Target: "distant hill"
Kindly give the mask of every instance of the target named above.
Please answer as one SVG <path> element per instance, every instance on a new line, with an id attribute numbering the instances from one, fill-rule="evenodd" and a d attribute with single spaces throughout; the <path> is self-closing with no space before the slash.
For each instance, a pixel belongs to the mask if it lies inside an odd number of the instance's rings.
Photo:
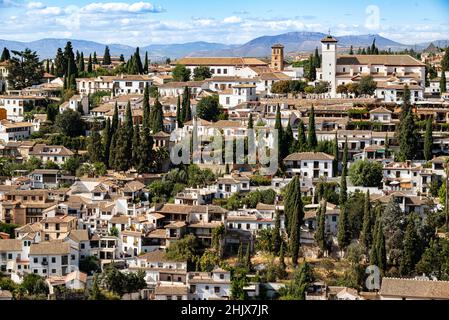
<path id="1" fill-rule="evenodd" d="M 273 36 L 265 36 L 259 37 L 241 45 L 228 45 L 219 43 L 199 42 L 193 42 L 181 44 L 164 44 L 141 46 L 141 54 L 143 55 L 147 50 L 152 61 L 160 61 L 168 57 L 174 59 L 186 56 L 242 56 L 265 57 L 270 55 L 272 44 L 280 43 L 284 45 L 286 53 L 293 52 L 312 52 L 317 46 L 320 47 L 320 40 L 326 35 L 318 32 L 291 32 Z M 86 56 L 90 53 L 97 52 L 97 56 L 102 56 L 105 48 L 105 44 L 91 41 L 66 39 L 45 39 L 29 42 L 23 42 L 3 40 L 0 39 L 0 49 L 6 47 L 12 50 L 23 50 L 27 48 L 37 51 L 42 59 L 54 57 L 58 47 L 64 48 L 67 41 L 71 41 L 75 51 L 83 52 Z M 352 44 L 356 51 L 358 47 L 366 47 L 372 44 L 374 37 L 378 48 L 383 49 L 402 50 L 408 48 L 415 48 L 418 50 L 424 50 L 431 42 L 418 44 L 415 46 L 405 45 L 377 35 L 352 35 L 348 36 L 335 37 L 339 40 L 339 46 L 349 48 Z M 134 53 L 135 48 L 131 46 L 118 44 L 109 44 L 111 55 L 116 56 L 123 54 L 127 58 Z M 444 47 L 449 42 L 445 40 L 433 41 L 436 46 Z"/>

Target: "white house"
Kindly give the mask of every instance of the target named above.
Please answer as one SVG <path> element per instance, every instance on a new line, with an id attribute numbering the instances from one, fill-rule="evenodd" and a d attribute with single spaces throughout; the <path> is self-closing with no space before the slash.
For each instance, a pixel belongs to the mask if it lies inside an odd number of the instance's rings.
<path id="1" fill-rule="evenodd" d="M 189 272 L 188 274 L 189 296 L 189 300 L 229 300 L 231 295 L 231 277 L 230 272 L 219 268 L 215 268 L 212 272 Z"/>
<path id="2" fill-rule="evenodd" d="M 100 76 L 95 78 L 77 78 L 76 81 L 77 90 L 80 94 L 85 95 L 89 95 L 101 91 L 112 92 L 113 88 L 113 79 L 115 79 L 115 76 Z"/>
<path id="3" fill-rule="evenodd" d="M 289 176 L 299 175 L 306 179 L 318 179 L 321 177 L 333 177 L 333 163 L 334 157 L 324 153 L 320 152 L 315 153 L 313 152 L 306 152 L 304 153 L 295 153 L 288 156 L 284 159 L 284 163 L 286 167 L 286 171 Z"/>
<path id="4" fill-rule="evenodd" d="M 64 276 L 74 271 L 77 271 L 79 263 L 78 251 L 71 247 L 70 243 L 59 241 L 53 241 L 49 242 L 42 242 L 35 244 L 31 244 L 29 256 L 30 264 L 30 272 L 37 274 L 44 277 L 53 276 Z"/>
<path id="5" fill-rule="evenodd" d="M 43 144 L 35 144 L 32 148 L 28 153 L 30 157 L 35 157 L 39 159 L 44 163 L 50 161 L 54 162 L 58 164 L 62 164 L 70 158 L 74 156 L 74 153 L 70 150 L 63 146 L 50 146 Z"/>
<path id="6" fill-rule="evenodd" d="M 146 85 L 151 86 L 153 82 L 152 78 L 148 76 L 142 75 L 123 75 L 113 78 L 113 86 L 115 95 L 139 94 L 143 94 Z"/>
<path id="7" fill-rule="evenodd" d="M 31 134 L 34 130 L 33 124 L 28 122 L 15 122 L 7 120 L 0 120 L 0 140 L 6 143 L 10 141 L 14 141 L 23 140 L 29 138 Z"/>
<path id="8" fill-rule="evenodd" d="M 232 194 L 236 193 L 249 192 L 250 190 L 250 179 L 246 177 L 242 176 L 232 175 L 225 176 L 218 179 L 216 183 L 218 187 L 216 194 L 216 198 L 229 198 Z"/>
<path id="9" fill-rule="evenodd" d="M 69 100 L 69 101 L 61 105 L 59 109 L 60 113 L 64 112 L 66 109 L 70 109 L 74 111 L 81 111 L 82 109 L 82 114 L 87 115 L 89 112 L 89 99 L 87 95 L 73 95 Z"/>
<path id="10" fill-rule="evenodd" d="M 31 245 L 33 241 L 27 238 L 22 239 L 0 239 L 0 271 L 4 273 L 21 272 L 27 272 L 29 267 L 28 260 Z"/>
<path id="11" fill-rule="evenodd" d="M 17 121 L 19 122 L 24 120 L 25 112 L 27 108 L 31 109 L 35 106 L 37 101 L 42 101 L 46 98 L 42 97 L 33 96 L 15 95 L 4 95 L 0 97 L 0 110 L 5 109 L 6 111 L 7 119 Z"/>
<path id="12" fill-rule="evenodd" d="M 256 86 L 253 84 L 239 84 L 234 86 L 230 89 L 226 90 L 219 93 L 219 103 L 225 108 L 231 108 L 236 106 L 244 102 L 257 101 L 258 98 L 256 92 Z"/>

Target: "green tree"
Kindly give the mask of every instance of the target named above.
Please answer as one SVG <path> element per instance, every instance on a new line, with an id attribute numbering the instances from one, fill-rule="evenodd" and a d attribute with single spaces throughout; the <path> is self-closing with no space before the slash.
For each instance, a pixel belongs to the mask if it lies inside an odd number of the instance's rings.
<path id="1" fill-rule="evenodd" d="M 140 173 L 149 173 L 152 167 L 153 159 L 153 155 L 152 151 L 154 142 L 152 137 L 150 133 L 150 129 L 144 125 L 141 135 L 141 141 L 139 149 L 139 161 L 137 167 L 137 171 Z"/>
<path id="2" fill-rule="evenodd" d="M 325 200 L 321 202 L 319 209 L 318 209 L 316 218 L 317 224 L 317 228 L 315 232 L 315 240 L 318 246 L 323 252 L 327 251 L 327 243 L 325 225 L 325 219 L 327 202 Z"/>
<path id="3" fill-rule="evenodd" d="M 89 145 L 88 146 L 88 150 L 89 156 L 91 163 L 99 162 L 103 162 L 104 161 L 103 154 L 103 148 L 101 136 L 98 130 L 94 127 L 90 137 Z"/>
<path id="4" fill-rule="evenodd" d="M 341 206 L 343 206 L 346 204 L 348 196 L 347 193 L 347 174 L 348 168 L 347 170 L 348 162 L 348 142 L 347 137 L 345 141 L 345 146 L 343 154 L 342 168 L 342 172 L 340 186 L 340 194 L 339 201 Z"/>
<path id="5" fill-rule="evenodd" d="M 132 142 L 132 163 L 134 168 L 138 168 L 137 167 L 140 161 L 140 152 L 141 140 L 140 127 L 138 123 L 136 122 L 135 126 L 134 126 Z"/>
<path id="6" fill-rule="evenodd" d="M 66 109 L 63 113 L 57 115 L 55 121 L 55 125 L 59 131 L 66 135 L 70 137 L 76 137 L 82 135 L 84 132 L 84 122 L 81 118 L 79 111 L 74 111 L 70 109 Z"/>
<path id="7" fill-rule="evenodd" d="M 275 225 L 272 231 L 272 243 L 273 247 L 272 249 L 275 254 L 278 254 L 282 245 L 281 230 L 280 232 L 281 223 L 280 214 L 278 210 L 276 213 L 275 221 Z"/>
<path id="8" fill-rule="evenodd" d="M 195 81 L 202 81 L 204 80 L 212 77 L 212 74 L 209 67 L 205 66 L 201 66 L 194 69 L 194 76 L 193 76 Z"/>
<path id="9" fill-rule="evenodd" d="M 317 139 L 315 125 L 315 115 L 314 106 L 312 105 L 309 115 L 308 134 L 307 143 L 309 151 L 314 151 L 316 148 L 318 144 Z"/>
<path id="10" fill-rule="evenodd" d="M 145 55 L 144 64 L 143 68 L 143 72 L 146 74 L 147 74 L 149 69 L 149 64 L 148 53 L 146 50 Z"/>
<path id="11" fill-rule="evenodd" d="M 197 113 L 198 117 L 204 120 L 209 121 L 215 122 L 219 120 L 224 111 L 222 107 L 220 106 L 218 96 L 214 95 L 215 96 L 210 96 L 202 98 L 199 102 L 197 106 Z"/>
<path id="12" fill-rule="evenodd" d="M 369 248 L 370 248 L 372 243 L 373 219 L 371 211 L 370 194 L 369 189 L 365 196 L 364 211 L 363 220 L 362 233 L 361 231 L 360 241 L 366 252 Z"/>
<path id="13" fill-rule="evenodd" d="M 300 243 L 300 228 L 302 224 L 304 216 L 303 207 L 300 191 L 300 184 L 299 177 L 295 176 L 291 182 L 288 187 L 288 192 L 286 195 L 284 203 L 284 209 L 285 213 L 288 218 L 288 222 L 290 243 L 290 248 L 293 266 L 296 267 L 298 263 L 298 259 Z"/>
<path id="14" fill-rule="evenodd" d="M 374 161 L 364 160 L 359 160 L 352 164 L 349 171 L 349 176 L 351 181 L 355 186 L 372 187 L 380 187 L 382 184 L 383 175 L 382 177 L 383 167 L 380 163 Z"/>
<path id="15" fill-rule="evenodd" d="M 404 237 L 406 225 L 407 220 L 404 212 L 402 211 L 397 202 L 392 199 L 385 209 L 381 217 L 382 228 L 380 233 L 385 236 L 385 243 L 389 264 L 393 266 L 398 266 L 402 255 L 404 244 Z"/>
<path id="16" fill-rule="evenodd" d="M 352 55 L 354 55 L 353 46 L 351 45 L 349 54 Z"/>
<path id="17" fill-rule="evenodd" d="M 350 223 L 346 207 L 342 206 L 340 210 L 340 215 L 338 225 L 338 233 L 337 237 L 338 241 L 338 244 L 341 250 L 343 250 L 347 249 L 347 248 L 351 242 L 352 235 L 350 225 Z"/>
<path id="18" fill-rule="evenodd" d="M 80 59 L 79 67 L 78 68 L 80 72 L 84 72 L 85 70 L 84 54 L 85 53 L 81 52 Z"/>
<path id="19" fill-rule="evenodd" d="M 427 120 L 426 125 L 426 129 L 424 141 L 424 156 L 427 161 L 429 161 L 433 159 L 433 119 L 434 118 L 430 117 Z"/>
<path id="20" fill-rule="evenodd" d="M 90 53 L 88 61 L 87 70 L 88 73 L 92 73 L 93 71 L 93 66 L 92 57 Z"/>
<path id="21" fill-rule="evenodd" d="M 400 266 L 399 271 L 402 276 L 410 276 L 415 269 L 416 264 L 420 261 L 420 252 L 419 248 L 421 243 L 421 240 L 418 235 L 417 228 L 415 220 L 420 218 L 413 214 L 408 217 L 407 225 L 404 237 L 403 250 L 402 256 L 400 260 Z"/>
<path id="22" fill-rule="evenodd" d="M 30 49 L 26 49 L 23 51 L 12 51 L 14 56 L 8 61 L 8 70 L 9 72 L 7 78 L 9 84 L 11 88 L 16 90 L 20 90 L 33 85 L 40 83 L 43 76 L 43 71 L 42 64 L 39 60 L 37 53 L 30 50 Z"/>
<path id="23" fill-rule="evenodd" d="M 181 98 L 178 94 L 177 100 L 177 104 L 176 115 L 177 124 L 178 128 L 182 128 L 183 127 L 183 123 L 181 105 Z"/>
<path id="24" fill-rule="evenodd" d="M 97 274 L 95 274 L 93 280 L 92 287 L 89 291 L 89 295 L 88 300 L 95 300 L 93 301 L 105 300 L 105 297 L 101 290 L 99 286 L 99 275 Z"/>
<path id="25" fill-rule="evenodd" d="M 366 95 L 370 96 L 374 95 L 375 92 L 377 88 L 377 84 L 374 80 L 372 76 L 363 76 L 360 81 L 357 88 L 359 96 L 360 95 Z"/>
<path id="26" fill-rule="evenodd" d="M 338 138 L 338 134 L 336 131 L 333 147 L 333 154 L 334 158 L 333 163 L 333 174 L 334 176 L 338 176 L 339 168 L 338 169 L 339 163 L 339 157 Z"/>
<path id="27" fill-rule="evenodd" d="M 9 50 L 5 47 L 4 48 L 1 55 L 0 60 L 0 62 L 8 61 L 10 58 L 10 54 Z"/>
<path id="28" fill-rule="evenodd" d="M 298 140 L 296 150 L 298 152 L 302 152 L 306 150 L 307 148 L 307 142 L 306 138 L 304 122 L 301 119 L 298 124 Z"/>
<path id="29" fill-rule="evenodd" d="M 314 281 L 313 270 L 307 262 L 304 262 L 295 272 L 292 279 L 288 285 L 280 290 L 281 300 L 305 300 L 307 291 L 310 285 Z"/>
<path id="30" fill-rule="evenodd" d="M 151 119 L 152 117 L 152 124 L 151 128 L 154 135 L 155 134 L 164 130 L 163 119 L 163 113 L 162 104 L 160 103 L 158 98 L 156 98 L 156 100 L 152 109 L 152 114 Z"/>
<path id="31" fill-rule="evenodd" d="M 109 164 L 109 158 L 111 143 L 112 138 L 111 129 L 111 122 L 109 118 L 106 121 L 105 127 L 102 132 L 103 156 L 104 163 L 107 165 Z"/>
<path id="32" fill-rule="evenodd" d="M 182 102 L 182 117 L 183 123 L 187 122 L 191 120 L 192 120 L 191 106 L 190 95 L 190 91 L 188 87 L 186 86 L 183 93 Z"/>
<path id="33" fill-rule="evenodd" d="M 173 81 L 182 82 L 186 82 L 190 80 L 191 75 L 191 71 L 183 65 L 177 64 L 179 65 L 176 65 L 172 72 L 172 75 Z"/>
<path id="34" fill-rule="evenodd" d="M 103 60 L 102 64 L 107 66 L 110 65 L 111 65 L 111 60 L 110 51 L 108 46 L 106 46 L 105 49 L 104 53 Z"/>
<path id="35" fill-rule="evenodd" d="M 400 122 L 398 128 L 398 139 L 400 147 L 399 153 L 397 157 L 397 161 L 401 161 L 412 160 L 416 159 L 417 153 L 419 149 L 418 147 L 419 141 L 419 133 L 416 127 L 415 122 L 413 111 L 410 102 L 410 91 L 408 86 L 406 85 L 404 93 L 404 99 L 400 116 Z"/>
<path id="36" fill-rule="evenodd" d="M 252 113 L 251 114 L 250 112 L 249 117 L 247 128 L 250 129 L 254 129 L 254 123 Z"/>
<path id="37" fill-rule="evenodd" d="M 445 92 L 447 92 L 447 82 L 445 74 L 447 69 L 443 69 L 442 72 L 442 76 L 440 78 L 440 90 L 441 94 Z"/>
<path id="38" fill-rule="evenodd" d="M 132 147 L 133 127 L 133 123 L 130 102 L 128 102 L 126 109 L 125 121 L 122 126 L 118 129 L 115 144 L 115 155 L 114 164 L 115 170 L 120 171 L 128 171 L 132 164 Z"/>

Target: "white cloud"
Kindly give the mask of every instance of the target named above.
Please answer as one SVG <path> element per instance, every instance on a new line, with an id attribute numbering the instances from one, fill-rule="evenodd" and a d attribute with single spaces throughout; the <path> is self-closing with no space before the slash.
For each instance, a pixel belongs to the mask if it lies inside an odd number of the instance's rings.
<path id="1" fill-rule="evenodd" d="M 110 12 L 117 13 L 156 13 L 163 12 L 163 9 L 159 6 L 154 6 L 153 4 L 146 2 L 138 2 L 130 4 L 121 2 L 111 2 L 107 3 L 92 3 L 85 6 L 80 11 L 84 13 L 106 13 Z"/>
<path id="2" fill-rule="evenodd" d="M 27 8 L 30 9 L 40 9 L 45 8 L 45 5 L 41 2 L 30 2 L 27 4 Z"/>
<path id="3" fill-rule="evenodd" d="M 242 21 L 242 18 L 235 16 L 231 16 L 226 18 L 223 20 L 224 23 L 228 23 L 232 24 L 239 23 Z"/>

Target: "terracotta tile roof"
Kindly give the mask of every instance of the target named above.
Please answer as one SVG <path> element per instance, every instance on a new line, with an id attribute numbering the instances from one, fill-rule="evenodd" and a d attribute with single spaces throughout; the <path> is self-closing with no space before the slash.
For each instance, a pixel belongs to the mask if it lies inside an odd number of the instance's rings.
<path id="1" fill-rule="evenodd" d="M 145 260 L 147 262 L 155 262 L 153 263 L 162 262 L 176 262 L 173 260 L 171 260 L 167 258 L 165 251 L 161 250 L 155 250 L 157 251 L 149 252 L 137 257 L 137 259 L 141 260 Z"/>
<path id="2" fill-rule="evenodd" d="M 136 192 L 141 190 L 146 187 L 145 186 L 144 184 L 138 181 L 132 181 L 128 183 L 124 186 L 124 187 L 123 191 L 128 193 L 129 192 Z"/>
<path id="3" fill-rule="evenodd" d="M 424 67 L 425 64 L 412 57 L 408 55 L 340 55 L 337 59 L 337 65 L 374 65 L 397 66 L 420 66 Z"/>
<path id="4" fill-rule="evenodd" d="M 179 64 L 189 66 L 194 66 L 198 65 L 205 66 L 245 66 L 243 65 L 250 66 L 264 66 L 268 65 L 267 63 L 255 58 L 247 58 L 225 57 L 186 57 L 188 58 L 183 58 L 171 64 L 174 65 Z"/>
<path id="5" fill-rule="evenodd" d="M 295 153 L 288 156 L 284 159 L 284 163 L 286 161 L 303 161 L 307 160 L 320 161 L 333 161 L 334 157 L 324 153 L 320 152 L 315 153 L 313 152 L 305 152 L 303 153 Z"/>
<path id="6" fill-rule="evenodd" d="M 87 241 L 91 240 L 89 238 L 89 234 L 87 230 L 71 230 L 68 237 L 76 242 Z"/>
<path id="7" fill-rule="evenodd" d="M 188 287 L 186 286 L 157 286 L 155 290 L 155 295 L 187 295 L 188 293 Z"/>
<path id="8" fill-rule="evenodd" d="M 22 240 L 16 239 L 2 239 L 4 240 L 0 240 L 0 252 L 17 251 L 21 251 L 22 249 Z"/>
<path id="9" fill-rule="evenodd" d="M 70 253 L 70 244 L 65 242 L 59 241 L 53 241 L 51 242 L 43 242 L 35 244 L 31 244 L 30 249 L 30 255 L 65 255 Z"/>
<path id="10" fill-rule="evenodd" d="M 380 292 L 381 296 L 408 297 L 426 299 L 449 299 L 449 282 L 445 281 L 434 281 L 410 279 L 388 278 L 383 278 Z"/>
<path id="11" fill-rule="evenodd" d="M 125 225 L 129 223 L 129 217 L 127 216 L 121 215 L 118 215 L 114 216 L 108 221 L 112 224 L 121 224 Z"/>

